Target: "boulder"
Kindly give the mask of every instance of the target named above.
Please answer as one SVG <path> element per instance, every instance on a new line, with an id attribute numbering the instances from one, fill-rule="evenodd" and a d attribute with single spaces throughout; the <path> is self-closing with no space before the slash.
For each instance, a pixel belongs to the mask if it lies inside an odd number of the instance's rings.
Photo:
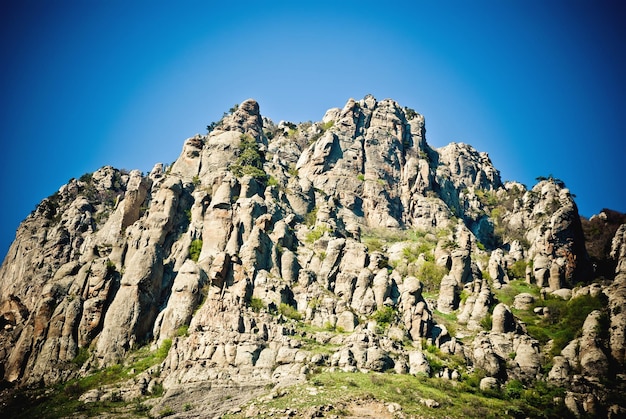
<path id="1" fill-rule="evenodd" d="M 531 309 L 535 301 L 534 295 L 527 293 L 521 293 L 515 296 L 514 301 L 513 307 L 518 310 L 527 310 Z"/>
<path id="2" fill-rule="evenodd" d="M 409 373 L 412 375 L 424 374 L 429 375 L 431 370 L 430 366 L 426 357 L 422 351 L 412 351 L 408 353 L 409 365 Z"/>
<path id="3" fill-rule="evenodd" d="M 479 387 L 481 391 L 495 391 L 499 390 L 500 386 L 500 385 L 497 379 L 493 377 L 483 377 L 480 382 Z"/>
<path id="4" fill-rule="evenodd" d="M 504 303 L 500 303 L 493 309 L 492 322 L 492 331 L 498 333 L 515 332 L 517 328 L 517 324 L 513 315 L 509 308 Z"/>

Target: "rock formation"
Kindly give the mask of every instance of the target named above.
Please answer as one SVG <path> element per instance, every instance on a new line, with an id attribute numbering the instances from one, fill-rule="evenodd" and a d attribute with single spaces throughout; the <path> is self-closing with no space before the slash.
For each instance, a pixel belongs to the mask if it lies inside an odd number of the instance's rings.
<path id="1" fill-rule="evenodd" d="M 265 119 L 254 99 L 244 102 L 203 134 L 185 140 L 181 154 L 171 166 L 156 165 L 149 175 L 106 167 L 69 182 L 37 206 L 21 225 L 0 270 L 0 376 L 4 387 L 16 389 L 53 385 L 89 375 L 99 369 L 124 364 L 147 348 L 168 350 L 159 364 L 135 373 L 115 394 L 129 401 L 163 387 L 165 392 L 153 409 L 211 388 L 249 388 L 253 398 L 268 384 L 288 385 L 305 381 L 310 371 L 385 371 L 461 381 L 463 374 L 480 374 L 480 390 L 497 391 L 514 381 L 529 387 L 539 381 L 567 388 L 562 404 L 576 414 L 624 415 L 626 407 L 617 401 L 624 388 L 626 268 L 626 224 L 617 230 L 610 253 L 617 268 L 614 277 L 595 280 L 574 198 L 561 180 L 546 177 L 529 189 L 516 182 L 503 183 L 487 154 L 459 142 L 435 150 L 427 144 L 424 117 L 392 100 L 367 97 L 327 111 L 321 122 L 296 124 Z M 577 301 L 608 301 L 608 306 L 594 306 L 569 340 L 539 333 L 542 324 L 556 324 L 570 303 L 554 295 Z M 113 397 L 111 388 L 85 391 L 80 398 L 86 402 Z M 457 361 L 434 366 L 431 352 Z M 212 404 L 214 411 L 198 411 L 199 416 L 224 412 Z M 458 322 L 445 325 L 450 315 Z"/>

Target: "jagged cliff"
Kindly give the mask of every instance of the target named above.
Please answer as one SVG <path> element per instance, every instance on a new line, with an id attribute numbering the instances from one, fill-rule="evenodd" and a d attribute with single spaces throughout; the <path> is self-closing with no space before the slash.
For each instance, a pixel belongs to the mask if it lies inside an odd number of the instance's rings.
<path id="1" fill-rule="evenodd" d="M 209 128 L 208 134 L 188 138 L 178 159 L 168 168 L 158 163 L 149 175 L 106 167 L 71 181 L 41 203 L 21 225 L 0 271 L 0 375 L 6 388 L 23 389 L 64 383 L 125 362 L 142 347 L 163 348 L 163 361 L 132 375 L 122 386 L 85 389 L 78 395 L 85 403 L 115 397 L 131 401 L 163 387 L 165 394 L 153 400 L 154 410 L 194 397 L 204 400 L 200 415 L 224 411 L 202 389 L 246 388 L 251 398 L 268 383 L 284 385 L 301 382 L 313 371 L 391 371 L 463 381 L 471 374 L 480 378 L 480 388 L 487 392 L 514 383 L 531 389 L 538 381 L 566 389 L 557 402 L 575 414 L 624 415 L 623 395 L 626 264 L 626 224 L 616 231 L 610 256 L 617 267 L 615 277 L 597 279 L 585 247 L 583 230 L 574 200 L 562 181 L 548 177 L 529 189 L 516 182 L 503 182 L 487 155 L 459 142 L 435 150 L 427 144 L 424 117 L 392 101 L 369 97 L 326 112 L 321 122 L 295 124 L 262 118 L 257 102 L 249 99 Z M 572 334 L 564 337 L 548 326 L 570 327 L 568 312 L 584 313 Z"/>

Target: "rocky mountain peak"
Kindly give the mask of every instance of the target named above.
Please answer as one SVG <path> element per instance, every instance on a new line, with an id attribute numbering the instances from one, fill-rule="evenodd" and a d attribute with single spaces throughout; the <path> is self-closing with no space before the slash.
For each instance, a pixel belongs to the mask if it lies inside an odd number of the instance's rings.
<path id="1" fill-rule="evenodd" d="M 107 167 L 71 180 L 43 202 L 23 222 L 0 270 L 0 375 L 8 392 L 64 384 L 66 394 L 76 390 L 84 408 L 105 400 L 142 400 L 152 394 L 153 415 L 170 406 L 193 406 L 193 416 L 224 414 L 224 404 L 212 403 L 216 388 L 237 393 L 241 403 L 262 393 L 268 384 L 297 387 L 321 372 L 379 373 L 384 371 L 463 382 L 475 392 L 508 391 L 559 386 L 566 389 L 555 399 L 552 392 L 513 402 L 527 416 L 537 416 L 549 405 L 556 417 L 566 412 L 620 416 L 626 412 L 618 397 L 623 394 L 624 354 L 624 226 L 616 227 L 607 256 L 617 269 L 598 277 L 585 248 L 585 234 L 573 196 L 560 179 L 544 178 L 531 188 L 516 182 L 503 183 L 488 155 L 460 142 L 434 149 L 427 142 L 424 116 L 390 99 L 378 101 L 371 95 L 328 110 L 320 122 L 274 122 L 262 116 L 258 102 L 248 99 L 208 126 L 207 133 L 188 138 L 172 166 L 157 165 L 148 176 Z M 117 368 L 126 372 L 113 386 L 87 384 Z M 263 396 L 250 405 L 250 415 L 263 413 Z M 440 405 L 432 399 L 423 405 Z"/>

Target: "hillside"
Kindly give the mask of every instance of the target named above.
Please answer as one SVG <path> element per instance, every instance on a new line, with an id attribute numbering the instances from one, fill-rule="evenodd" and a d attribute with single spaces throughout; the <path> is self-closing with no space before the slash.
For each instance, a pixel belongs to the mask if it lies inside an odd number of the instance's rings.
<path id="1" fill-rule="evenodd" d="M 207 127 L 208 133 L 187 139 L 177 160 L 168 167 L 158 163 L 149 174 L 106 167 L 69 182 L 37 206 L 21 225 L 0 270 L 0 375 L 3 387 L 1 412 L 12 417 L 163 416 L 188 417 L 553 417 L 578 416 L 621 417 L 625 416 L 626 228 L 623 215 L 605 209 L 603 216 L 581 221 L 574 199 L 562 179 L 542 178 L 531 188 L 516 182 L 503 182 L 488 155 L 460 142 L 436 149 L 427 144 L 424 116 L 393 101 L 367 97 L 327 111 L 320 123 L 277 123 L 263 117 L 255 100 L 247 100 Z M 587 251 L 585 237 L 594 247 Z"/>

